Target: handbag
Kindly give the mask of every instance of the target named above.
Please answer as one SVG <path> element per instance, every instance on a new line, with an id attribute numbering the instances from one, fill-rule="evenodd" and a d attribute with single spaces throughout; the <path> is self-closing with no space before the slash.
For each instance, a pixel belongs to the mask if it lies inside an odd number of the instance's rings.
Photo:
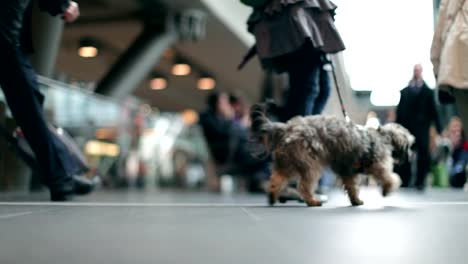
<path id="1" fill-rule="evenodd" d="M 442 90 L 439 87 L 438 92 L 438 98 L 440 103 L 444 105 L 454 104 L 455 103 L 455 99 L 449 92 Z"/>

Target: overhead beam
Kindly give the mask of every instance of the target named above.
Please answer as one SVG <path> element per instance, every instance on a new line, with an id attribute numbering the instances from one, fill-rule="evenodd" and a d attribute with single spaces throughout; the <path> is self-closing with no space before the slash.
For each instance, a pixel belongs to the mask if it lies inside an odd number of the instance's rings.
<path id="1" fill-rule="evenodd" d="M 102 24 L 110 24 L 118 22 L 127 21 L 131 21 L 138 20 L 142 13 L 139 11 L 135 11 L 133 12 L 117 13 L 98 16 L 94 16 L 84 17 L 81 18 L 77 21 L 66 26 L 69 27 L 78 27 L 91 25 Z"/>
<path id="2" fill-rule="evenodd" d="M 163 32 L 146 28 L 143 31 L 112 67 L 108 73 L 101 81 L 98 85 L 95 91 L 97 93 L 110 96 L 116 99 L 122 99 L 131 94 L 136 87 L 152 72 L 154 67 L 159 61 L 165 50 L 176 42 L 178 38 L 177 32 L 173 30 Z"/>
<path id="3" fill-rule="evenodd" d="M 168 10 L 161 4 L 150 1 L 145 4 L 143 19 L 145 25 L 142 32 L 112 67 L 108 73 L 98 84 L 95 92 L 118 99 L 123 99 L 128 96 L 146 79 L 163 56 L 164 51 L 178 41 L 196 41 L 204 37 L 206 24 L 206 16 L 203 11 L 194 9 L 183 10 L 175 14 Z"/>

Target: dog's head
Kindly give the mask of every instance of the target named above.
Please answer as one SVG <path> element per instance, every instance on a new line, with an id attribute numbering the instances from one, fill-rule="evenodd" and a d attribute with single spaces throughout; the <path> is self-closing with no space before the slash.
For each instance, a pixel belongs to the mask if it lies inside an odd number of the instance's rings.
<path id="1" fill-rule="evenodd" d="M 268 100 L 263 103 L 258 103 L 252 106 L 250 112 L 250 116 L 252 123 L 250 128 L 251 136 L 253 140 L 251 147 L 252 153 L 256 156 L 261 156 L 265 154 L 269 154 L 274 146 L 278 144 L 283 137 L 284 132 L 282 128 L 284 127 L 284 123 L 273 122 L 269 119 L 268 115 L 272 113 L 276 115 L 279 113 L 279 107 L 272 100 Z"/>
<path id="2" fill-rule="evenodd" d="M 378 132 L 384 139 L 384 141 L 392 147 L 392 157 L 396 163 L 402 163 L 408 160 L 411 153 L 411 149 L 415 141 L 415 137 L 406 129 L 400 125 L 395 123 L 390 123 L 385 125 L 378 128 Z"/>

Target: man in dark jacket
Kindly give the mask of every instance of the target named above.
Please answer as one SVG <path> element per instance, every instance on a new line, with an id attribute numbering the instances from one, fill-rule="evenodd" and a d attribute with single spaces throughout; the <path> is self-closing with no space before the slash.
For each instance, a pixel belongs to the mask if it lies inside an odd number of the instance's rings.
<path id="1" fill-rule="evenodd" d="M 422 65 L 416 65 L 414 68 L 413 78 L 408 86 L 401 91 L 401 100 L 397 107 L 396 122 L 400 124 L 406 128 L 415 136 L 416 140 L 415 149 L 417 153 L 417 169 L 415 187 L 419 190 L 424 190 L 426 177 L 430 167 L 429 134 L 431 125 L 434 124 L 439 134 L 442 130 L 437 111 L 433 92 L 425 83 L 422 77 Z M 402 180 L 402 187 L 410 187 L 412 176 L 411 164 L 408 161 L 396 169 Z"/>
<path id="2" fill-rule="evenodd" d="M 78 193 L 83 194 L 92 191 L 92 183 L 82 178 L 74 177 L 72 172 L 68 171 L 69 158 L 63 150 L 65 146 L 53 136 L 48 128 L 42 108 L 42 98 L 40 97 L 35 73 L 25 54 L 25 49 L 30 49 L 30 30 L 31 0 L 1 0 L 0 6 L 0 84 L 14 118 L 24 134 L 36 157 L 39 172 L 43 181 L 50 189 L 52 201 L 61 201 L 68 200 L 72 195 Z M 39 0 L 39 7 L 54 16 L 61 15 L 66 22 L 72 22 L 79 17 L 79 9 L 77 3 L 69 0 Z"/>

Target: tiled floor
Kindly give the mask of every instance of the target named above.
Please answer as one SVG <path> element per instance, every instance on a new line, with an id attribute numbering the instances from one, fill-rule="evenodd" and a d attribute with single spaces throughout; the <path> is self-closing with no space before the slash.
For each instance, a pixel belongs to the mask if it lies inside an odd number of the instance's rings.
<path id="1" fill-rule="evenodd" d="M 99 192 L 71 203 L 57 204 L 47 203 L 47 196 L 0 195 L 0 233 L 0 264 L 97 263 L 101 264 L 140 263 L 163 264 L 194 263 L 213 264 L 226 263 L 238 264 L 257 263 L 279 264 L 306 263 L 360 263 L 417 263 L 432 264 L 447 263 L 454 264 L 468 263 L 468 193 L 452 191 L 429 191 L 424 194 L 409 192 L 401 192 L 387 199 L 382 199 L 376 190 L 365 190 L 361 195 L 368 204 L 359 208 L 350 208 L 344 194 L 338 191 L 331 193 L 329 202 L 323 208 L 308 208 L 301 204 L 293 202 L 272 208 L 265 206 L 265 196 L 221 196 L 205 194 L 166 192 Z"/>

